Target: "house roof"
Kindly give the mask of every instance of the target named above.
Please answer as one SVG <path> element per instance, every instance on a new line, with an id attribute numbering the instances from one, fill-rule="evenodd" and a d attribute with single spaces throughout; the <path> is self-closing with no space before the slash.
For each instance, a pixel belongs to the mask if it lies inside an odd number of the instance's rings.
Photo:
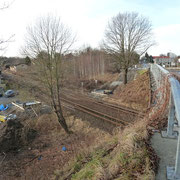
<path id="1" fill-rule="evenodd" d="M 153 59 L 158 59 L 156 58 L 161 59 L 165 59 L 166 58 L 167 59 L 171 57 L 165 56 L 153 56 L 152 55 Z"/>

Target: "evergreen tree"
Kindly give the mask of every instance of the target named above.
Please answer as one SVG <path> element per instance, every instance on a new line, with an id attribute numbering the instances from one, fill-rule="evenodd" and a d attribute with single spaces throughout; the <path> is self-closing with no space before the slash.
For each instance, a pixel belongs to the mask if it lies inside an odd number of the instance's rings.
<path id="1" fill-rule="evenodd" d="M 28 66 L 29 65 L 31 64 L 31 59 L 27 56 L 26 55 L 25 62 Z"/>

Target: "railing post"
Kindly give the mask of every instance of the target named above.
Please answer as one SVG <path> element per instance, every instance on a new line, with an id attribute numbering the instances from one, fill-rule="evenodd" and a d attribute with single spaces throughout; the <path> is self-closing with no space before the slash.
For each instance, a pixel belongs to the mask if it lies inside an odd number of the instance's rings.
<path id="1" fill-rule="evenodd" d="M 168 120 L 168 124 L 167 131 L 163 131 L 161 132 L 162 136 L 162 137 L 167 138 L 177 138 L 178 134 L 178 132 L 176 131 L 174 131 L 175 117 L 175 108 L 173 100 L 172 93 L 171 94 L 169 104 L 169 109 Z"/>
<path id="2" fill-rule="evenodd" d="M 176 178 L 180 179 L 180 136 L 178 136 L 177 150 L 176 156 L 175 169 L 175 178 Z"/>
<path id="3" fill-rule="evenodd" d="M 170 180 L 180 180 L 180 136 L 178 136 L 177 149 L 176 156 L 175 167 L 167 166 L 167 179 Z"/>

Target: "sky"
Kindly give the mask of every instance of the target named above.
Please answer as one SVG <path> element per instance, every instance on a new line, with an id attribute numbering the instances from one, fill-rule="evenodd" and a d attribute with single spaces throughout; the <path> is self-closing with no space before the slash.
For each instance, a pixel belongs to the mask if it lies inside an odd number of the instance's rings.
<path id="1" fill-rule="evenodd" d="M 27 26 L 34 24 L 37 18 L 51 14 L 59 16 L 64 24 L 68 25 L 77 36 L 77 40 L 75 46 L 77 48 L 89 45 L 94 48 L 98 47 L 104 35 L 104 31 L 107 24 L 113 16 L 116 16 L 120 12 L 130 12 L 134 11 L 148 18 L 152 23 L 154 38 L 157 45 L 148 50 L 148 53 L 152 55 L 166 54 L 168 52 L 172 52 L 180 56 L 180 47 L 179 49 L 180 41 L 180 0 L 169 1 L 171 0 L 0 0 L 0 5 L 4 3 L 11 3 L 10 7 L 0 11 L 0 38 L 8 39 L 11 35 L 15 34 L 13 38 L 5 52 L 2 53 L 3 56 L 20 56 L 21 47 L 23 47 Z"/>

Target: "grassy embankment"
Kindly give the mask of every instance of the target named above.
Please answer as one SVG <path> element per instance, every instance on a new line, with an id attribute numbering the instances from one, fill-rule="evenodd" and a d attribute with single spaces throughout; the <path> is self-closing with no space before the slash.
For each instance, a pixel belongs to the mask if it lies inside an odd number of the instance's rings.
<path id="1" fill-rule="evenodd" d="M 101 144 L 97 144 L 89 149 L 82 149 L 76 157 L 66 166 L 61 170 L 56 170 L 55 173 L 54 179 L 70 179 L 74 180 L 97 179 L 106 179 L 133 180 L 137 179 L 148 180 L 154 179 L 155 175 L 154 171 L 155 169 L 154 163 L 152 160 L 154 155 L 152 150 L 148 144 L 149 134 L 147 128 L 149 122 L 147 116 L 146 118 L 137 120 L 135 124 L 127 127 L 123 130 L 118 131 L 114 136 L 108 139 L 102 139 Z M 148 108 L 149 98 L 149 79 L 147 71 L 140 71 L 136 79 L 128 84 L 116 90 L 116 98 L 118 93 L 123 97 L 129 94 L 129 98 L 126 97 L 126 102 L 132 102 L 133 97 L 137 105 L 138 100 L 142 97 L 141 93 L 143 93 L 145 100 L 140 101 L 140 106 L 146 105 Z M 138 91 L 134 90 L 138 87 Z M 136 92 L 136 96 L 132 94 Z M 132 88 L 129 86 L 136 86 Z M 124 91 L 128 89 L 128 92 Z"/>
<path id="2" fill-rule="evenodd" d="M 151 150 L 148 145 L 149 134 L 147 129 L 148 123 L 148 118 L 146 118 L 139 120 L 133 125 L 127 127 L 123 130 L 117 129 L 113 136 L 105 134 L 90 127 L 79 119 L 73 121 L 74 129 L 72 129 L 75 134 L 71 137 L 67 137 L 62 133 L 62 129 L 56 130 L 58 126 L 54 124 L 55 120 L 51 119 L 47 121 L 41 120 L 34 121 L 33 127 L 39 132 L 41 141 L 45 138 L 49 139 L 49 148 L 34 151 L 34 153 L 41 154 L 44 158 L 39 162 L 33 161 L 25 172 L 28 177 L 28 171 L 32 176 L 32 169 L 36 177 L 43 177 L 42 171 L 46 177 L 54 179 L 71 179 L 75 180 L 98 179 L 109 179 L 130 180 L 139 179 L 146 180 L 154 179 L 154 166 L 152 161 L 153 155 Z M 120 98 L 128 95 L 125 89 L 131 89 L 129 99 L 126 96 L 127 104 L 132 102 L 133 92 L 136 92 L 134 88 L 129 88 L 129 86 L 136 85 L 136 87 L 140 86 L 138 94 L 137 102 L 140 97 L 142 92 L 146 94 L 145 101 L 141 101 L 144 103 L 148 103 L 148 98 L 149 94 L 145 93 L 149 89 L 148 78 L 148 72 L 140 72 L 138 77 L 133 81 L 122 88 L 120 88 L 118 93 L 122 95 Z M 63 144 L 68 147 L 68 151 L 63 154 L 60 150 L 59 144 L 61 140 L 65 141 L 65 136 L 68 142 Z M 74 144 L 70 146 L 75 136 L 79 136 Z M 81 145 L 82 141 L 81 138 L 86 137 L 84 143 L 87 145 Z M 42 173 L 37 169 L 41 165 Z M 57 158 L 52 159 L 51 154 Z M 60 167 L 59 161 L 63 161 Z M 63 155 L 64 160 L 60 160 Z M 51 129 L 48 132 L 46 128 Z M 43 135 L 43 139 L 41 139 L 41 134 Z M 142 81 L 146 78 L 146 82 Z M 140 84 L 136 83 L 138 82 L 143 82 Z M 54 175 L 50 174 L 54 171 Z M 36 142 L 31 147 L 35 146 Z M 73 146 L 73 152 L 71 149 Z M 26 90 L 24 95 L 26 94 Z"/>
<path id="3" fill-rule="evenodd" d="M 75 180 L 94 179 L 117 179 L 122 180 L 139 179 L 146 180 L 154 179 L 153 163 L 151 162 L 152 154 L 147 145 L 148 137 L 149 139 L 147 128 L 146 130 L 147 120 L 142 120 L 133 125 L 125 128 L 123 131 L 119 132 L 115 135 L 107 140 L 102 139 L 101 144 L 95 146 L 90 149 L 83 149 L 63 170 L 55 170 L 55 179 L 71 179 Z"/>

